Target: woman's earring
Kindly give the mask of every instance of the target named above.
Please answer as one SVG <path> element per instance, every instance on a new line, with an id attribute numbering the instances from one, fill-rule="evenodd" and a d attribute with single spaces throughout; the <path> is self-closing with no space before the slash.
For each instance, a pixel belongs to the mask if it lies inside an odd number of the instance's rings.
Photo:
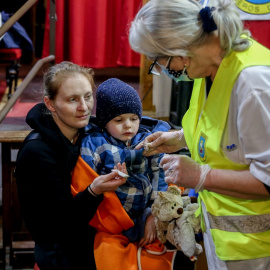
<path id="1" fill-rule="evenodd" d="M 184 64 L 184 68 L 182 73 L 186 75 L 187 75 L 186 70 L 187 66 L 188 65 Z"/>
<path id="2" fill-rule="evenodd" d="M 190 79 L 186 71 L 187 67 L 186 63 L 184 66 L 184 68 L 182 74 L 179 78 L 179 81 L 192 81 L 192 79 Z"/>

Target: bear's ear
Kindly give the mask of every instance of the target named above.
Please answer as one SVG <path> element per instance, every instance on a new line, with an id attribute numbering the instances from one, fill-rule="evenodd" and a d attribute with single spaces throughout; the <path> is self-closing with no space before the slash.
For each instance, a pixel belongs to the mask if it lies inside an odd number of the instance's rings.
<path id="1" fill-rule="evenodd" d="M 163 192 L 159 191 L 158 194 L 160 198 L 161 205 L 164 203 L 171 201 L 170 200 L 168 197 L 168 192 L 166 191 Z"/>
<path id="2" fill-rule="evenodd" d="M 164 196 L 163 192 L 159 191 L 158 194 L 161 198 L 164 198 Z"/>
<path id="3" fill-rule="evenodd" d="M 182 194 L 181 190 L 178 186 L 174 185 L 170 185 L 167 190 L 169 192 L 176 195 L 181 195 Z"/>

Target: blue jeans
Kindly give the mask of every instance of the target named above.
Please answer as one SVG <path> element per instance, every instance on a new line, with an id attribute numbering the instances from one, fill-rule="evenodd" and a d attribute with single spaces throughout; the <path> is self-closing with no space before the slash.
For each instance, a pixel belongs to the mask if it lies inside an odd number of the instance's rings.
<path id="1" fill-rule="evenodd" d="M 50 247 L 38 246 L 40 245 L 36 244 L 34 250 L 34 252 L 35 260 L 40 269 L 41 270 L 71 270 L 72 268 L 68 259 L 68 258 L 62 248 L 57 244 L 54 245 Z"/>

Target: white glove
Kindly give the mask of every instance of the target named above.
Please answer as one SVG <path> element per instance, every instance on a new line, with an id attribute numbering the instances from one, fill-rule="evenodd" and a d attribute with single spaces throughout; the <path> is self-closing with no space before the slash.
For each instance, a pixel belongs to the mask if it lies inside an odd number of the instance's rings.
<path id="1" fill-rule="evenodd" d="M 165 174 L 165 181 L 168 183 L 173 183 L 179 186 L 190 188 L 195 188 L 196 192 L 203 190 L 203 187 L 208 173 L 212 168 L 208 165 L 201 165 L 197 163 L 193 160 L 187 156 L 183 155 L 165 155 L 160 162 L 160 166 L 164 168 Z"/>
<path id="2" fill-rule="evenodd" d="M 161 132 L 157 132 L 148 136 L 145 140 L 136 147 L 136 149 L 140 149 L 140 148 L 144 147 L 144 153 L 142 153 L 146 156 L 154 155 L 160 153 L 172 153 L 177 151 L 185 147 L 187 147 L 184 136 L 184 132 L 182 128 L 181 130 L 175 131 Z"/>

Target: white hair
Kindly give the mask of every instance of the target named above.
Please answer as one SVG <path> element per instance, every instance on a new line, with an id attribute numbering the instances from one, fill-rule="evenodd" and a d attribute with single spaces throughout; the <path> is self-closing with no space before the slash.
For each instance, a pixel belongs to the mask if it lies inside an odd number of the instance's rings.
<path id="1" fill-rule="evenodd" d="M 166 56 L 191 56 L 189 49 L 192 46 L 199 46 L 205 43 L 212 34 L 204 31 L 203 26 L 199 12 L 203 7 L 198 1 L 192 0 L 151 0 L 140 9 L 131 25 L 129 33 L 129 41 L 131 46 L 134 51 L 144 54 L 152 58 Z M 216 24 L 221 47 L 226 54 L 230 54 L 231 50 L 240 51 L 246 50 L 250 45 L 248 39 L 240 36 L 243 34 L 250 36 L 250 32 L 243 29 L 243 25 L 233 0 L 214 0 L 212 15 Z"/>

